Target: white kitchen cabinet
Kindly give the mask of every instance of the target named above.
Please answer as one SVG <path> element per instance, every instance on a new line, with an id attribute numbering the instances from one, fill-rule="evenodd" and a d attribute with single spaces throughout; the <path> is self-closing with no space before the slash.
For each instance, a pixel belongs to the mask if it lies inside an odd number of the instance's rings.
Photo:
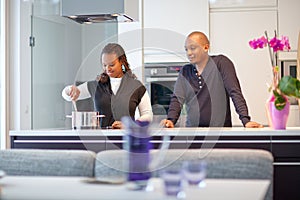
<path id="1" fill-rule="evenodd" d="M 201 31 L 209 35 L 209 9 L 208 0 L 144 0 L 144 13 L 143 17 L 144 37 L 144 47 L 146 56 L 145 58 L 147 63 L 147 54 L 171 54 L 180 56 L 184 55 L 184 42 L 187 35 L 193 31 Z"/>
<path id="2" fill-rule="evenodd" d="M 209 0 L 210 4 L 210 8 L 214 9 L 231 8 L 260 8 L 276 6 L 277 4 L 277 0 Z"/>
<path id="3" fill-rule="evenodd" d="M 277 10 L 276 9 L 245 10 L 241 10 L 236 9 L 223 11 L 214 11 L 210 12 L 210 30 L 211 54 L 225 54 L 232 60 L 235 65 L 236 71 L 241 85 L 242 91 L 246 100 L 252 120 L 263 124 L 267 124 L 267 118 L 265 110 L 265 103 L 269 95 L 268 89 L 265 83 L 271 83 L 271 65 L 267 48 L 255 50 L 251 49 L 248 44 L 249 40 L 263 36 L 266 29 L 271 36 L 277 28 Z M 235 108 L 231 105 L 232 109 L 233 125 L 242 125 L 235 111 Z"/>
<path id="4" fill-rule="evenodd" d="M 278 23 L 279 33 L 280 35 L 284 35 L 289 37 L 291 46 L 291 50 L 297 50 L 298 39 L 298 35 L 300 30 L 300 1 L 298 0 L 278 0 Z"/>
<path id="5" fill-rule="evenodd" d="M 142 1 L 144 0 L 126 0 L 125 2 L 126 10 L 128 10 L 134 8 L 134 10 L 138 10 L 139 12 L 136 16 L 132 16 L 136 21 L 128 23 L 118 23 L 118 42 L 124 49 L 126 53 L 127 59 L 134 74 L 137 76 L 139 80 L 144 81 L 143 63 L 143 59 L 142 36 Z"/>

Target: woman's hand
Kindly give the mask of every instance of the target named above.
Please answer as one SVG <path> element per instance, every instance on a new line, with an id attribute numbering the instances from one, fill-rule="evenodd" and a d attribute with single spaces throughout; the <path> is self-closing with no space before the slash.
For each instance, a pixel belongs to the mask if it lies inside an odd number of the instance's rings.
<path id="1" fill-rule="evenodd" d="M 80 90 L 74 85 L 73 85 L 71 86 L 70 86 L 69 90 L 68 95 L 71 97 L 72 101 L 76 101 L 78 98 L 80 94 Z"/>
<path id="2" fill-rule="evenodd" d="M 115 129 L 122 129 L 123 128 L 122 123 L 121 121 L 114 121 L 112 125 L 112 128 Z"/>

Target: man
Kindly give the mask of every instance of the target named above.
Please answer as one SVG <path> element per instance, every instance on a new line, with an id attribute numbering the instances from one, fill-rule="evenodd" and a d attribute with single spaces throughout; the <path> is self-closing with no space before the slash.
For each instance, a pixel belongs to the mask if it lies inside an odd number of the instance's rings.
<path id="1" fill-rule="evenodd" d="M 233 63 L 224 55 L 212 56 L 207 55 L 210 46 L 209 41 L 204 33 L 200 32 L 191 32 L 188 36 L 185 42 L 185 48 L 190 64 L 184 65 L 179 74 L 170 103 L 167 119 L 163 120 L 162 123 L 169 128 L 173 128 L 179 117 L 184 103 L 186 106 L 187 114 L 186 127 L 231 127 L 232 125 L 229 98 L 231 98 L 234 104 L 236 110 L 243 125 L 248 128 L 259 128 L 263 127 L 261 124 L 251 121 L 248 112 L 246 102 L 242 94 L 238 78 L 237 77 Z"/>

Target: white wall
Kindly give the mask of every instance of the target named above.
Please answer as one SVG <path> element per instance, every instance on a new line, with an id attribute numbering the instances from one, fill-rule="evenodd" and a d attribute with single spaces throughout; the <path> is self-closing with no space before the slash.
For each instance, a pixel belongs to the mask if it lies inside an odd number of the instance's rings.
<path id="1" fill-rule="evenodd" d="M 278 10 L 279 14 L 278 21 L 279 35 L 284 35 L 289 36 L 291 48 L 293 50 L 297 50 L 298 39 L 298 35 L 300 31 L 300 1 L 298 0 L 278 0 Z"/>

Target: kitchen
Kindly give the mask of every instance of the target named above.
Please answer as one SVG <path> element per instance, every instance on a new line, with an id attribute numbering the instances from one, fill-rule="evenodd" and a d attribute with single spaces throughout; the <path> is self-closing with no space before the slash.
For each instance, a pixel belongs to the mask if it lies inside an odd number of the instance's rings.
<path id="1" fill-rule="evenodd" d="M 6 130 L 28 130 L 69 128 L 71 121 L 64 116 L 72 111 L 72 104 L 64 102 L 60 95 L 63 86 L 74 82 L 94 78 L 99 68 L 98 49 L 94 49 L 96 45 L 104 41 L 117 41 L 124 45 L 125 49 L 128 53 L 130 62 L 139 78 L 146 82 L 146 64 L 153 64 L 161 62 L 186 62 L 183 46 L 185 35 L 194 30 L 202 30 L 210 36 L 211 44 L 211 53 L 223 53 L 229 56 L 234 62 L 251 115 L 254 120 L 267 125 L 267 121 L 264 109 L 264 104 L 269 95 L 266 84 L 270 78 L 268 51 L 256 52 L 251 50 L 248 45 L 248 40 L 262 35 L 266 29 L 271 34 L 275 29 L 281 35 L 289 35 L 293 54 L 297 47 L 297 38 L 300 26 L 298 21 L 293 19 L 299 19 L 299 1 L 295 0 L 235 1 L 188 1 L 178 1 L 177 7 L 174 0 L 172 1 L 172 9 L 168 15 L 164 14 L 170 9 L 169 1 L 146 1 L 139 1 L 138 17 L 141 21 L 130 23 L 122 23 L 118 24 L 112 23 L 97 24 L 90 26 L 71 23 L 68 19 L 54 16 L 49 20 L 49 14 L 58 12 L 56 5 L 59 1 L 35 1 L 34 19 L 31 19 L 32 9 L 31 1 L 11 1 L 11 7 L 16 9 L 17 17 L 11 17 L 12 23 L 16 25 L 11 27 L 13 33 L 19 40 L 11 41 L 12 46 L 11 53 L 11 71 L 10 80 L 16 80 L 10 84 L 11 104 L 7 103 L 9 110 L 9 125 Z M 292 121 L 290 126 L 299 126 L 299 112 L 297 104 L 291 110 Z M 171 47 L 159 46 L 169 33 L 173 33 L 175 39 L 171 41 Z M 33 50 L 28 44 L 28 40 L 33 32 L 36 39 Z M 237 117 L 233 115 L 235 127 L 241 125 Z M 41 44 L 52 49 L 49 53 L 41 48 Z M 40 105 L 42 96 L 50 98 Z M 45 9 L 43 3 L 51 5 L 50 10 Z M 31 84 L 31 79 L 37 84 L 35 89 Z M 63 23 L 69 23 L 70 29 L 64 27 Z M 45 32 L 51 30 L 51 34 L 45 35 L 41 30 Z M 45 39 L 38 39 L 38 35 L 46 37 Z M 157 35 L 150 30 L 159 30 Z M 1 140 L 8 137 L 8 132 L 6 136 L 2 136 Z M 198 13 L 198 8 L 204 9 Z M 117 34 L 119 37 L 110 37 Z M 89 58 L 84 61 L 80 58 Z M 62 48 L 64 42 L 68 43 Z M 255 75 L 249 77 L 251 72 Z M 164 16 L 168 17 L 164 22 Z M 152 44 L 158 40 L 158 44 Z M 68 66 L 68 72 L 64 66 Z M 294 61 L 295 57 L 289 58 Z M 172 15 L 176 11 L 176 16 Z M 60 20 L 58 24 L 55 20 Z M 147 32 L 151 36 L 150 40 Z M 205 17 L 200 16 L 204 13 Z M 63 40 L 61 35 L 65 36 Z"/>
<path id="2" fill-rule="evenodd" d="M 20 30 L 20 44 L 15 44 L 22 54 L 16 56 L 20 57 L 20 64 L 12 62 L 12 68 L 20 74 L 11 74 L 11 80 L 17 80 L 20 76 L 22 83 L 11 83 L 12 90 L 10 99 L 15 99 L 16 103 L 11 105 L 11 129 L 37 129 L 70 127 L 71 122 L 65 116 L 71 113 L 72 105 L 63 101 L 59 94 L 63 87 L 69 84 L 93 79 L 95 75 L 100 73 L 98 55 L 104 43 L 110 41 L 117 41 L 122 44 L 127 52 L 129 61 L 139 79 L 147 84 L 146 66 L 155 63 L 168 63 L 186 62 L 183 44 L 186 35 L 194 30 L 200 30 L 209 35 L 211 42 L 210 54 L 224 54 L 233 60 L 252 119 L 267 126 L 267 120 L 264 105 L 269 95 L 266 84 L 271 81 L 270 72 L 268 56 L 266 50 L 258 53 L 250 49 L 248 45 L 248 40 L 262 35 L 266 29 L 270 34 L 275 30 L 280 34 L 289 35 L 292 49 L 289 55 L 296 56 L 298 22 L 289 20 L 286 14 L 294 18 L 297 12 L 289 11 L 297 6 L 288 6 L 292 3 L 297 4 L 296 0 L 289 2 L 270 0 L 266 1 L 223 1 L 194 1 L 187 5 L 182 5 L 182 1 L 178 1 L 178 7 L 185 7 L 176 16 L 168 15 L 164 18 L 164 13 L 168 5 L 168 1 L 161 3 L 153 1 L 130 1 L 133 12 L 132 16 L 140 21 L 128 23 L 94 23 L 93 25 L 79 24 L 63 17 L 57 16 L 59 12 L 58 1 L 35 1 L 34 12 L 30 1 L 21 1 L 20 7 L 22 18 L 11 18 L 17 20 L 14 24 L 24 24 Z M 299 118 L 298 105 L 292 105 L 288 126 L 298 126 L 300 122 Z M 233 126 L 242 126 L 237 116 L 233 111 Z M 30 47 L 27 40 L 31 37 L 35 39 L 35 47 Z M 243 23 L 248 25 L 244 28 L 236 32 L 236 27 L 243 27 Z M 255 72 L 255 81 L 248 75 Z M 230 22 L 238 17 L 242 19 L 234 23 Z M 195 22 L 189 18 L 200 19 Z M 144 14 L 140 13 L 143 5 Z M 198 10 L 190 10 L 194 6 Z M 173 40 L 165 40 L 166 36 Z M 33 14 L 31 25 L 31 11 Z M 292 57 L 292 63 L 296 58 Z"/>
<path id="3" fill-rule="evenodd" d="M 188 5 L 185 5 L 186 9 L 181 10 L 177 18 L 173 16 L 165 20 L 161 20 L 168 4 L 167 1 L 160 5 L 160 9 L 155 8 L 155 0 L 149 6 L 147 1 L 143 1 L 144 15 L 138 13 L 136 8 L 133 16 L 138 16 L 139 21 L 128 23 L 96 23 L 92 25 L 81 25 L 62 17 L 51 14 L 58 12 L 57 1 L 49 1 L 49 5 L 43 1 L 36 1 L 32 24 L 30 16 L 31 12 L 31 6 L 30 1 L 22 1 L 22 15 L 29 17 L 22 17 L 20 23 L 24 25 L 20 31 L 21 45 L 16 44 L 22 53 L 20 57 L 22 63 L 14 70 L 21 71 L 19 75 L 23 80 L 21 85 L 10 86 L 18 88 L 12 95 L 11 99 L 16 102 L 17 107 L 11 105 L 11 109 L 16 115 L 11 116 L 13 122 L 11 129 L 32 129 L 69 127 L 71 122 L 65 116 L 71 113 L 72 105 L 63 101 L 61 97 L 57 95 L 64 86 L 69 84 L 93 79 L 99 72 L 99 64 L 98 53 L 105 42 L 112 41 L 117 41 L 122 44 L 127 52 L 129 61 L 138 77 L 146 83 L 146 72 L 143 67 L 148 64 L 166 62 L 186 62 L 183 44 L 185 36 L 193 30 L 201 30 L 211 36 L 211 54 L 223 53 L 233 60 L 252 119 L 267 126 L 267 121 L 264 106 L 264 101 L 256 101 L 257 97 L 266 100 L 269 95 L 266 84 L 270 82 L 270 68 L 260 66 L 269 66 L 268 51 L 254 52 L 248 47 L 248 41 L 253 38 L 262 35 L 265 30 L 271 33 L 275 30 L 280 34 L 289 35 L 292 49 L 291 54 L 297 49 L 297 29 L 286 27 L 290 23 L 292 27 L 298 27 L 297 20 L 286 23 L 287 17 L 282 17 L 281 13 L 295 15 L 295 12 L 288 12 L 287 9 L 294 9 L 282 2 L 272 1 L 235 3 L 228 2 L 224 5 L 219 2 L 196 1 Z M 299 114 L 297 106 L 292 105 L 289 126 L 299 126 Z M 240 30 L 235 32 L 236 27 L 242 27 L 244 23 L 248 24 L 244 34 L 240 34 Z M 233 112 L 233 126 L 242 126 L 238 118 Z M 182 16 L 189 16 L 193 13 L 195 19 L 201 19 L 196 23 L 192 20 L 182 18 Z M 31 36 L 35 38 L 35 47 L 28 46 L 28 40 Z M 260 71 L 254 82 L 248 73 Z M 189 8 L 198 4 L 202 11 L 198 12 Z M 48 84 L 44 82 L 46 76 L 54 76 Z M 166 35 L 174 37 L 169 41 L 163 41 Z M 242 19 L 234 23 L 230 23 L 237 16 Z M 231 37 L 242 42 L 231 42 Z M 131 3 L 141 8 L 142 4 Z M 176 20 L 176 26 L 169 21 Z M 224 41 L 224 35 L 230 37 Z M 31 86 L 31 78 L 35 85 Z M 154 8 L 156 15 L 152 15 Z M 11 80 L 15 80 L 13 73 Z M 45 87 L 48 92 L 44 94 Z M 258 4 L 262 8 L 257 8 Z M 31 75 L 31 66 L 33 71 Z M 75 42 L 79 40 L 83 42 Z"/>

